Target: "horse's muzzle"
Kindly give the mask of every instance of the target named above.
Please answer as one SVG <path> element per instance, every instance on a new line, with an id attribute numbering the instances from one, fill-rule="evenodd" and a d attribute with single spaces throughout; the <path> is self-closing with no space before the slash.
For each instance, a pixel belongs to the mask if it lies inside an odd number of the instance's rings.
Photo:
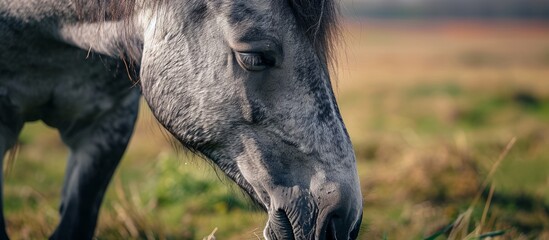
<path id="1" fill-rule="evenodd" d="M 266 238 L 270 240 L 284 240 L 288 239 L 293 240 L 353 240 L 357 238 L 362 218 L 362 204 L 361 197 L 349 196 L 352 191 L 348 191 L 344 188 L 339 188 L 330 192 L 328 196 L 323 196 L 315 197 L 314 194 L 300 194 L 297 197 L 294 190 L 292 195 L 283 194 L 282 196 L 271 196 L 272 204 L 269 214 L 269 220 L 264 232 Z"/>

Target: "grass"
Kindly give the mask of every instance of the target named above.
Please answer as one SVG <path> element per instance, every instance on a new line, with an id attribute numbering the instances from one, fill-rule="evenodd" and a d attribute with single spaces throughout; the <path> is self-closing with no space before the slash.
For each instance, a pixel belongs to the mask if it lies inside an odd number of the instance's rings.
<path id="1" fill-rule="evenodd" d="M 354 144 L 364 200 L 364 219 L 360 239 L 423 239 L 432 236 L 436 239 L 452 238 L 457 239 L 549 239 L 549 103 L 548 66 L 549 33 L 547 25 L 527 23 L 508 25 L 495 23 L 455 22 L 430 23 L 387 22 L 347 22 L 344 31 L 347 51 L 340 51 L 339 79 L 336 90 L 342 114 Z M 232 184 L 203 161 L 173 149 L 147 110 L 143 108 L 134 138 L 112 182 L 103 205 L 97 232 L 98 239 L 142 238 L 147 239 L 233 239 L 259 239 L 266 219 L 265 214 L 250 206 L 248 199 Z M 15 239 L 44 238 L 52 232 L 58 221 L 57 211 L 67 150 L 60 141 L 56 132 L 40 123 L 26 124 L 20 139 L 21 144 L 17 158 L 5 180 L 5 212 L 10 236 Z M 511 139 L 516 139 L 512 148 L 507 147 Z"/>
<path id="2" fill-rule="evenodd" d="M 489 211 L 485 217 L 483 232 L 488 233 L 503 229 L 507 230 L 502 238 L 516 239 L 545 238 L 549 227 L 547 205 L 549 180 L 547 140 L 548 127 L 545 115 L 549 86 L 543 85 L 549 72 L 538 56 L 548 48 L 543 36 L 549 35 L 545 28 L 513 27 L 506 29 L 480 24 L 448 22 L 439 24 L 382 22 L 368 23 L 354 24 L 346 37 L 349 49 L 354 49 L 345 56 L 349 60 L 340 71 L 343 81 L 339 83 L 340 105 L 356 149 L 365 197 L 365 218 L 367 225 L 362 236 L 366 239 L 379 239 L 386 235 L 389 239 L 420 239 L 453 222 L 460 214 L 467 212 L 479 187 L 507 142 L 515 136 L 518 141 L 493 176 L 495 190 Z M 476 206 L 471 211 L 471 226 L 477 224 L 482 220 L 483 206 Z M 484 190 L 481 200 L 487 202 L 488 190 Z"/>

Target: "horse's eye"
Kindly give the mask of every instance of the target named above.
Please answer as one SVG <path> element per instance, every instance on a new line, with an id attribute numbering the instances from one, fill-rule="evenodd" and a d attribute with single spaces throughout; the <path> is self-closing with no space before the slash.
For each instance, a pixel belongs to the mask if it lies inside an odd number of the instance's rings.
<path id="1" fill-rule="evenodd" d="M 274 66 L 275 62 L 274 58 L 271 58 L 267 55 L 263 53 L 247 52 L 235 52 L 235 54 L 237 61 L 241 67 L 249 71 L 262 71 L 270 67 Z"/>

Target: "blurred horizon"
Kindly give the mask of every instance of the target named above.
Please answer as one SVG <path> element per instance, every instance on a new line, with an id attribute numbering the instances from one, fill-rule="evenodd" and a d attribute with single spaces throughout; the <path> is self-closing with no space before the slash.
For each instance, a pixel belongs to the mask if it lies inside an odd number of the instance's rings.
<path id="1" fill-rule="evenodd" d="M 537 0 L 341 0 L 343 16 L 354 18 L 406 19 L 450 18 L 465 19 L 469 18 L 480 19 L 518 19 L 549 20 L 549 1 Z"/>

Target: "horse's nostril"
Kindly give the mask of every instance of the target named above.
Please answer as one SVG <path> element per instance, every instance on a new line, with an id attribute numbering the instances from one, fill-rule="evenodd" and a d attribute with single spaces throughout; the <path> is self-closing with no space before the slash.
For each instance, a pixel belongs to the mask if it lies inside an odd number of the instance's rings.
<path id="1" fill-rule="evenodd" d="M 358 221 L 353 228 L 350 234 L 350 239 L 357 239 L 359 231 L 360 231 L 360 229 L 362 221 L 362 214 L 361 212 L 360 217 Z"/>
<path id="2" fill-rule="evenodd" d="M 349 240 L 349 239 L 353 240 L 357 239 L 360 228 L 362 213 L 359 220 L 353 223 L 345 220 L 351 220 L 349 219 L 340 217 L 338 214 L 332 213 L 330 217 L 326 218 L 322 227 L 322 231 L 319 238 L 325 240 Z"/>

